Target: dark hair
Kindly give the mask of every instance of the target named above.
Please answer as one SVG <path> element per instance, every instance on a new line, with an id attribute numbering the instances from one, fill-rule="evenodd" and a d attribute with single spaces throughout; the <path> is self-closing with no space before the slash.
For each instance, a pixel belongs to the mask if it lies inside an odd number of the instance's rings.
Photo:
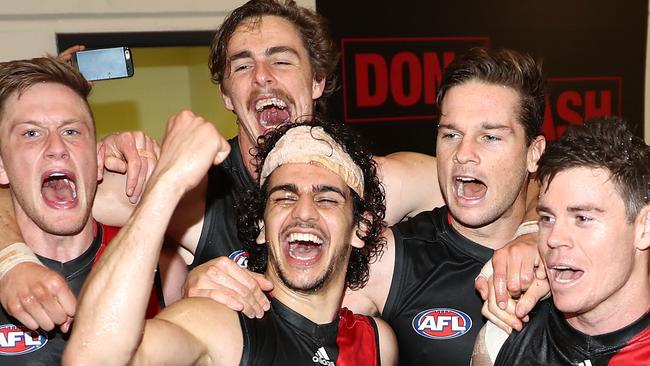
<path id="1" fill-rule="evenodd" d="M 302 123 L 289 123 L 269 131 L 258 139 L 258 147 L 255 157 L 258 177 L 266 157 L 280 138 L 289 130 L 298 126 L 306 126 L 320 127 L 337 142 L 359 167 L 363 173 L 364 183 L 364 197 L 360 198 L 356 192 L 350 190 L 353 202 L 353 212 L 356 223 L 365 229 L 364 233 L 358 230 L 356 234 L 366 244 L 361 248 L 353 248 L 349 261 L 346 277 L 346 285 L 351 289 L 357 289 L 362 287 L 367 283 L 369 274 L 369 263 L 382 254 L 385 240 L 381 232 L 385 226 L 384 220 L 385 212 L 384 193 L 378 177 L 376 166 L 371 154 L 361 141 L 359 136 L 342 123 L 329 123 L 318 121 L 309 121 Z M 268 254 L 266 245 L 258 245 L 255 241 L 260 231 L 259 222 L 262 218 L 268 197 L 268 180 L 261 188 L 257 186 L 247 191 L 238 202 L 238 224 L 239 236 L 249 254 L 248 263 L 248 269 L 258 272 L 266 271 Z"/>
<path id="2" fill-rule="evenodd" d="M 550 183 L 557 174 L 567 169 L 583 167 L 596 169 L 600 168 L 608 171 L 625 205 L 628 222 L 633 222 L 642 208 L 650 202 L 650 149 L 643 140 L 633 134 L 624 120 L 615 117 L 605 118 L 600 117 L 587 122 L 583 125 L 571 125 L 561 138 L 550 143 L 539 161 L 538 178 L 542 183 Z"/>
<path id="3" fill-rule="evenodd" d="M 87 98 L 91 89 L 90 85 L 86 80 L 79 72 L 69 65 L 50 57 L 37 58 L 4 62 L 0 62 L 0 117 L 4 112 L 5 104 L 8 98 L 15 93 L 19 95 L 29 88 L 40 83 L 57 83 L 66 86 L 72 90 L 83 99 L 90 113 Z"/>
<path id="4" fill-rule="evenodd" d="M 518 91 L 520 103 L 519 120 L 524 126 L 528 143 L 532 142 L 541 132 L 545 109 L 545 83 L 540 62 L 539 64 L 529 55 L 506 49 L 494 50 L 489 50 L 482 48 L 472 48 L 465 55 L 456 59 L 445 69 L 437 95 L 437 105 L 440 112 L 443 99 L 450 88 L 472 81 L 476 81 L 506 86 Z"/>
<path id="5" fill-rule="evenodd" d="M 302 36 L 302 42 L 309 55 L 313 78 L 318 81 L 325 80 L 325 85 L 322 96 L 315 102 L 315 112 L 323 113 L 325 109 L 325 100 L 336 88 L 336 77 L 335 72 L 339 57 L 337 48 L 328 31 L 325 18 L 306 8 L 297 6 L 294 0 L 251 0 L 232 11 L 216 32 L 210 46 L 209 66 L 213 82 L 222 85 L 225 74 L 230 62 L 227 57 L 227 47 L 230 40 L 237 27 L 243 22 L 247 20 L 258 22 L 265 16 L 277 16 L 291 22 Z"/>

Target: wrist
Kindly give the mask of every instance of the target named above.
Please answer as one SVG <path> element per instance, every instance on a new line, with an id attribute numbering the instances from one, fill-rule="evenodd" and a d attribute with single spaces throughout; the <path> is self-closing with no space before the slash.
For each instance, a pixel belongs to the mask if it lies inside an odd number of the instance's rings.
<path id="1" fill-rule="evenodd" d="M 539 230 L 538 220 L 532 221 L 533 220 L 529 221 L 526 221 L 519 225 L 514 235 L 514 238 L 518 238 L 520 236 L 533 233 L 537 233 Z"/>
<path id="2" fill-rule="evenodd" d="M 30 248 L 24 243 L 20 242 L 16 242 L 0 250 L 0 279 L 8 272 L 20 263 L 33 263 L 41 265 L 42 264 Z"/>

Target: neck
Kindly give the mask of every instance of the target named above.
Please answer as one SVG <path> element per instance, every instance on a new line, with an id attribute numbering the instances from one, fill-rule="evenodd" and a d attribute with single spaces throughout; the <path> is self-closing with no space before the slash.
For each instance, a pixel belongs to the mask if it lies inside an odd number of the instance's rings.
<path id="1" fill-rule="evenodd" d="M 271 270 L 267 270 L 266 275 L 274 285 L 272 296 L 290 308 L 316 324 L 324 324 L 331 323 L 336 317 L 341 307 L 345 286 L 345 279 L 340 276 L 335 276 L 338 278 L 331 278 L 329 282 L 322 288 L 315 292 L 307 293 L 301 292 L 288 288 Z"/>
<path id="2" fill-rule="evenodd" d="M 517 229 L 524 219 L 526 212 L 526 187 L 524 186 L 512 205 L 495 220 L 479 227 L 473 227 L 467 226 L 457 220 L 451 215 L 451 225 L 462 235 L 468 239 L 483 246 L 493 249 L 499 249 L 512 240 Z"/>
<path id="3" fill-rule="evenodd" d="M 89 219 L 79 232 L 71 235 L 59 235 L 48 233 L 41 228 L 21 210 L 19 206 L 14 200 L 14 204 L 16 215 L 16 220 L 26 245 L 36 254 L 56 261 L 64 263 L 74 259 L 82 255 L 90 246 L 94 237 L 93 219 Z"/>
<path id="4" fill-rule="evenodd" d="M 581 332 L 592 336 L 604 334 L 616 331 L 625 327 L 631 324 L 646 314 L 650 309 L 650 284 L 648 281 L 648 256 L 643 256 L 643 260 L 637 260 L 633 272 L 628 280 L 621 288 L 617 290 L 606 299 L 591 309 L 579 314 L 565 314 L 567 321 L 572 327 Z M 611 315 L 616 313 L 616 317 Z"/>

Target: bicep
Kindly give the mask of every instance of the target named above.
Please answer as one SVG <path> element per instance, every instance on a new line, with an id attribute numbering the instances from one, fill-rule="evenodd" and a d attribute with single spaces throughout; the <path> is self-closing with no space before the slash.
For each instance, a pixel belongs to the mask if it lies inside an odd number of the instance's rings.
<path id="1" fill-rule="evenodd" d="M 243 348 L 243 339 L 237 313 L 226 308 L 215 302 L 208 299 L 194 298 L 180 301 L 168 307 L 155 318 L 147 322 L 142 341 L 133 359 L 133 364 L 166 364 L 181 365 L 188 364 L 237 365 L 240 359 Z"/>

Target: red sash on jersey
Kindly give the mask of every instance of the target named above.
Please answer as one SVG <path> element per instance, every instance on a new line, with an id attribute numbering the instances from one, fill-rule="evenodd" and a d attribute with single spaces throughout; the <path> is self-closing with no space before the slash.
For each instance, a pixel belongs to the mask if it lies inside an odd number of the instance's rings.
<path id="1" fill-rule="evenodd" d="M 163 302 L 161 300 L 160 294 L 162 294 L 162 288 L 159 277 L 160 271 L 157 271 L 146 312 L 146 319 L 150 319 L 156 316 L 161 311 Z M 105 225 L 100 223 L 96 223 L 101 226 L 103 230 L 103 235 L 101 244 L 94 258 L 93 265 L 97 262 L 107 246 L 117 234 L 120 229 L 116 227 Z"/>
<path id="2" fill-rule="evenodd" d="M 379 364 L 378 343 L 376 336 L 374 323 L 366 316 L 355 314 L 346 308 L 342 308 L 339 312 L 339 323 L 337 341 L 339 353 L 336 363 L 337 366 L 361 366 L 370 365 L 375 366 Z"/>

